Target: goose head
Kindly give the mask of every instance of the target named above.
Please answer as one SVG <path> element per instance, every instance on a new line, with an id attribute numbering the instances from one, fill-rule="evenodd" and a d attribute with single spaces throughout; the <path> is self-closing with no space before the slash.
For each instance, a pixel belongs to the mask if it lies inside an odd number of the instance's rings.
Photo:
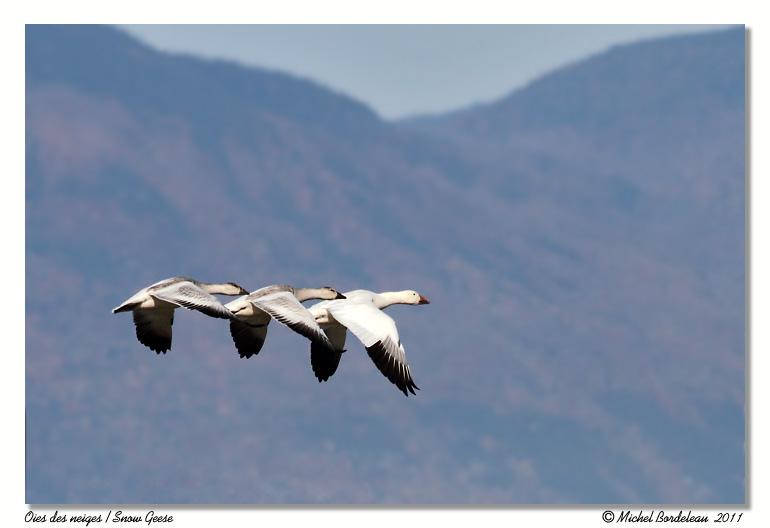
<path id="1" fill-rule="evenodd" d="M 232 282 L 220 283 L 207 283 L 192 281 L 202 289 L 208 293 L 212 294 L 232 296 L 241 295 L 247 295 L 249 292 L 240 286 Z"/>
<path id="2" fill-rule="evenodd" d="M 334 289 L 330 287 L 321 287 L 319 289 L 322 296 L 319 298 L 326 300 L 343 299 L 347 299 L 344 295 L 338 292 Z"/>
<path id="3" fill-rule="evenodd" d="M 418 305 L 424 304 L 428 304 L 431 302 L 429 300 L 421 295 L 417 292 L 413 290 L 406 290 L 401 292 L 403 300 L 403 304 Z"/>
<path id="4" fill-rule="evenodd" d="M 301 302 L 311 299 L 333 300 L 338 299 L 346 299 L 346 297 L 330 287 L 319 287 L 317 288 L 305 288 L 291 289 L 297 299 Z"/>
<path id="5" fill-rule="evenodd" d="M 240 286 L 234 283 L 229 282 L 222 284 L 222 290 L 226 290 L 222 294 L 233 296 L 238 295 L 247 295 L 251 293 Z"/>

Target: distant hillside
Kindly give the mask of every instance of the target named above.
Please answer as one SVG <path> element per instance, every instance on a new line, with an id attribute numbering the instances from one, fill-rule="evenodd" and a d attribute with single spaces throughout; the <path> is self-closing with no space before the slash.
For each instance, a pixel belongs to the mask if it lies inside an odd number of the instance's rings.
<path id="1" fill-rule="evenodd" d="M 703 226 L 737 255 L 743 252 L 744 179 L 739 177 L 725 179 L 724 174 L 744 175 L 745 155 L 739 146 L 745 144 L 745 31 L 742 27 L 719 32 L 674 37 L 621 46 L 549 74 L 497 102 L 454 113 L 405 121 L 402 126 L 421 135 L 446 139 L 484 167 L 484 185 L 515 201 L 540 197 L 584 218 L 593 217 L 597 223 L 632 220 L 633 236 L 645 236 L 663 258 L 674 258 L 673 246 L 691 257 L 703 250 L 689 231 L 695 224 Z M 735 261 L 730 277 L 738 274 L 743 261 Z M 710 253 L 701 258 L 720 258 Z"/>
<path id="2" fill-rule="evenodd" d="M 210 128 L 217 133 L 233 129 L 231 124 L 249 122 L 254 129 L 268 118 L 280 118 L 309 127 L 321 127 L 326 134 L 340 134 L 347 140 L 360 139 L 361 133 L 369 134 L 378 129 L 379 122 L 374 113 L 362 104 L 331 92 L 306 80 L 298 79 L 282 73 L 247 68 L 221 61 L 205 61 L 182 56 L 171 57 L 146 48 L 133 39 L 108 27 L 94 26 L 32 26 L 27 26 L 26 81 L 33 86 L 56 82 L 83 90 L 95 97 L 115 97 L 135 112 L 155 112 L 192 119 L 200 126 Z M 250 109 L 247 115 L 239 115 L 245 107 Z"/>
<path id="3" fill-rule="evenodd" d="M 26 26 L 26 501 L 32 503 L 744 503 L 745 303 L 745 170 L 744 31 L 736 30 L 621 46 L 551 74 L 497 103 L 420 122 L 385 123 L 364 105 L 316 84 L 277 72 L 152 51 L 109 26 Z M 353 336 L 336 375 L 321 385 L 312 376 L 307 341 L 274 322 L 260 356 L 241 361 L 232 345 L 226 323 L 180 309 L 175 316 L 173 350 L 160 358 L 137 342 L 130 316 L 109 311 L 141 287 L 176 274 L 208 281 L 234 281 L 251 290 L 272 283 L 384 291 L 414 288 L 432 300 L 426 307 L 390 307 L 420 392 L 407 399 L 381 375 Z"/>
<path id="4" fill-rule="evenodd" d="M 508 166 L 517 167 L 521 158 L 531 159 L 535 153 L 589 172 L 617 172 L 633 185 L 667 187 L 670 192 L 687 193 L 694 181 L 686 178 L 671 178 L 693 163 L 698 164 L 696 171 L 708 174 L 714 164 L 728 164 L 724 169 L 741 171 L 744 163 L 743 154 L 733 147 L 735 138 L 742 140 L 744 132 L 745 32 L 742 27 L 714 33 L 681 36 L 616 47 L 607 52 L 556 71 L 511 94 L 500 101 L 447 115 L 406 122 L 410 127 L 447 137 L 454 137 L 469 145 L 468 149 L 493 156 L 492 164 L 500 164 L 500 156 L 508 160 Z M 719 194 L 716 189 L 708 189 L 713 194 Z M 708 185 L 701 178 L 698 184 Z"/>
<path id="5" fill-rule="evenodd" d="M 731 112 L 744 103 L 745 51 L 745 30 L 739 27 L 719 32 L 672 37 L 613 47 L 609 51 L 558 70 L 537 80 L 499 101 L 446 115 L 412 121 L 438 132 L 450 132 L 470 139 L 504 145 L 513 137 L 549 129 L 580 129 L 583 133 L 609 139 L 613 131 L 623 130 L 637 134 L 649 133 L 651 128 L 662 123 L 673 124 L 675 116 L 679 118 L 679 126 L 718 122 L 724 112 Z M 704 104 L 709 105 L 709 112 L 704 112 Z"/>

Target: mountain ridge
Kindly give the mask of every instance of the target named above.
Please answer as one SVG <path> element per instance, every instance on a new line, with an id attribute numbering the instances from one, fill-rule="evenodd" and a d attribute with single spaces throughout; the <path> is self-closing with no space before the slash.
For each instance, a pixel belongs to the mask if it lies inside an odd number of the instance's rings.
<path id="1" fill-rule="evenodd" d="M 574 101 L 557 97 L 548 97 L 552 101 L 556 100 L 567 106 L 550 109 L 544 105 L 527 106 L 527 97 L 531 94 L 544 91 L 556 92 L 555 85 L 579 71 L 584 82 L 586 77 L 593 75 L 597 68 L 611 68 L 615 60 L 622 59 L 626 61 L 650 52 L 658 54 L 657 50 L 668 47 L 671 54 L 690 54 L 701 61 L 699 74 L 708 72 L 708 64 L 703 61 L 714 51 L 721 52 L 731 66 L 740 66 L 740 71 L 744 70 L 742 63 L 736 63 L 734 51 L 725 48 L 742 45 L 745 32 L 743 26 L 723 30 L 642 40 L 637 42 L 614 45 L 604 51 L 596 53 L 585 59 L 574 61 L 536 78 L 524 85 L 493 101 L 474 104 L 467 108 L 461 108 L 441 114 L 407 117 L 402 123 L 410 127 L 424 119 L 438 124 L 427 128 L 435 132 L 440 125 L 457 129 L 464 125 L 472 124 L 474 116 L 496 114 L 505 114 L 506 107 L 518 107 L 522 117 L 527 117 L 527 111 L 539 113 L 534 121 L 551 125 L 558 124 L 566 118 L 574 119 L 588 114 L 575 115 L 572 111 L 564 111 L 570 105 L 575 109 Z M 714 85 L 729 84 L 723 87 L 727 96 L 743 98 L 743 78 L 737 70 L 738 75 L 710 75 L 709 93 L 713 93 Z M 693 47 L 701 46 L 704 42 L 709 48 L 693 51 Z M 676 60 L 682 57 L 669 56 L 667 60 Z M 598 98 L 591 101 L 594 105 L 601 102 Z M 601 79 L 612 79 L 607 75 L 601 75 Z M 660 107 L 656 106 L 656 112 L 660 112 Z M 587 98 L 584 94 L 578 100 Z M 426 126 L 418 125 L 425 131 Z M 636 62 L 643 65 L 644 61 Z"/>

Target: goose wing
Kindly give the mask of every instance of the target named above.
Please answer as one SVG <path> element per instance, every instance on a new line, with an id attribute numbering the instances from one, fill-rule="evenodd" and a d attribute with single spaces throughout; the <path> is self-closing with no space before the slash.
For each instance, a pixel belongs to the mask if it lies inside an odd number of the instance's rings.
<path id="1" fill-rule="evenodd" d="M 395 322 L 370 301 L 362 300 L 333 302 L 325 308 L 333 318 L 346 327 L 363 343 L 370 357 L 381 372 L 407 396 L 407 390 L 413 394 L 415 389 L 419 389 L 413 381 L 403 346 L 400 341 Z"/>
<path id="2" fill-rule="evenodd" d="M 230 332 L 234 343 L 239 353 L 241 358 L 249 358 L 259 353 L 264 344 L 266 338 L 267 328 L 270 321 L 270 316 L 263 313 L 262 314 L 247 318 L 237 319 L 230 320 Z"/>
<path id="3" fill-rule="evenodd" d="M 157 353 L 164 353 L 171 348 L 174 308 L 170 306 L 167 308 L 159 308 L 148 310 L 133 310 L 133 320 L 136 327 L 136 334 L 138 339 L 141 343 Z"/>
<path id="4" fill-rule="evenodd" d="M 291 291 L 281 291 L 258 297 L 248 299 L 254 306 L 267 313 L 274 319 L 314 342 L 331 349 L 332 345 L 327 336 L 316 322 L 314 317 L 298 300 Z"/>
<path id="5" fill-rule="evenodd" d="M 330 349 L 315 342 L 311 342 L 311 366 L 313 371 L 319 382 L 326 381 L 336 372 L 343 352 L 346 338 L 347 329 L 341 325 L 336 323 L 334 324 L 325 324 L 321 326 L 331 343 L 334 349 Z"/>
<path id="6" fill-rule="evenodd" d="M 173 283 L 166 287 L 150 292 L 153 297 L 173 304 L 177 306 L 182 306 L 189 309 L 198 311 L 215 318 L 233 319 L 232 313 L 216 298 L 191 282 L 185 281 Z"/>

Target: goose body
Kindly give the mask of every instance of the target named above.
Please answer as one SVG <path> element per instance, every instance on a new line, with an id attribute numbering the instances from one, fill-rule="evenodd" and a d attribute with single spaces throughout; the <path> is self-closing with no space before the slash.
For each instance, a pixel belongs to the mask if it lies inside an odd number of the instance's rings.
<path id="1" fill-rule="evenodd" d="M 331 349 L 331 343 L 310 313 L 301 303 L 310 299 L 344 299 L 344 297 L 331 287 L 311 288 L 297 288 L 282 284 L 264 287 L 229 303 L 224 306 L 236 317 L 230 320 L 230 332 L 237 350 L 242 358 L 249 358 L 259 353 L 266 339 L 267 327 L 272 318 L 307 338 L 319 347 Z"/>
<path id="2" fill-rule="evenodd" d="M 113 309 L 113 313 L 132 311 L 138 340 L 143 344 L 158 353 L 166 353 L 171 347 L 174 310 L 180 306 L 201 312 L 212 317 L 231 319 L 232 315 L 213 294 L 234 295 L 241 295 L 249 293 L 235 283 L 205 283 L 184 277 L 175 277 L 160 281 L 141 290 L 117 307 Z"/>
<path id="3" fill-rule="evenodd" d="M 346 330 L 350 330 L 364 345 L 370 357 L 381 372 L 408 397 L 408 391 L 415 395 L 414 389 L 419 389 L 413 381 L 403 346 L 399 338 L 395 321 L 381 310 L 394 304 L 429 304 L 429 300 L 412 290 L 377 293 L 365 290 L 355 290 L 344 294 L 345 300 L 324 301 L 311 306 L 309 310 L 329 339 L 333 347 L 332 351 L 311 343 L 311 365 L 319 382 L 326 381 L 336 371 L 344 349 Z"/>

